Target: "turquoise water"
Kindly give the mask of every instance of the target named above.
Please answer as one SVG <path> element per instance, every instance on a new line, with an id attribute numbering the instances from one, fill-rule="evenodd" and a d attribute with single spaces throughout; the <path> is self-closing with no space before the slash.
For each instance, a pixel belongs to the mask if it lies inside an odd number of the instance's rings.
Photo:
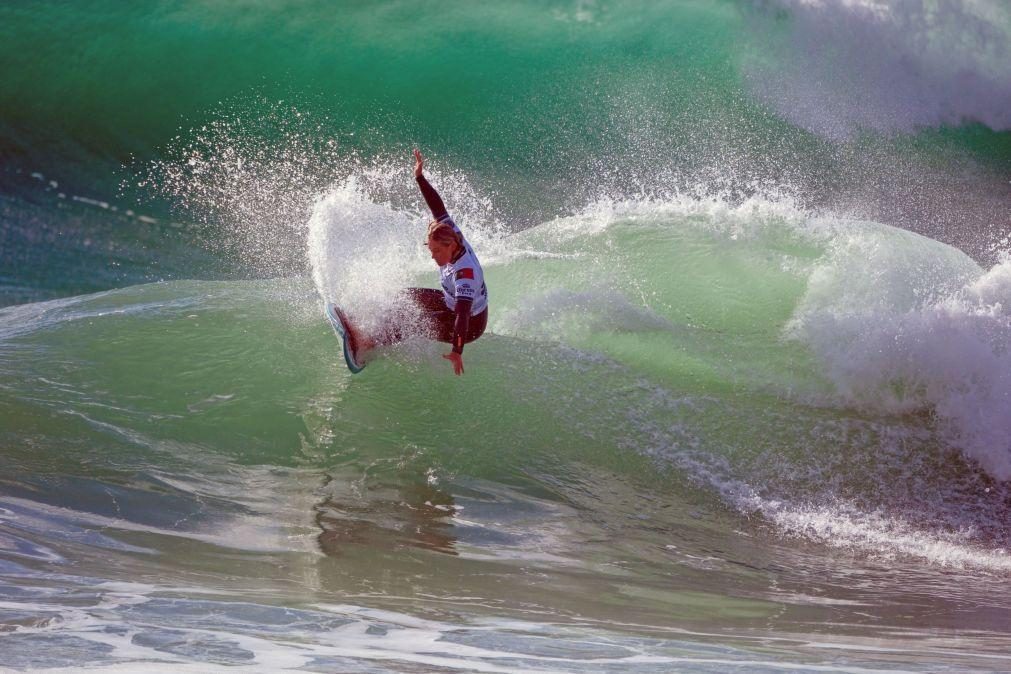
<path id="1" fill-rule="evenodd" d="M 559 672 L 1007 670 L 1011 500 L 1009 184 L 1008 11 L 999 3 L 849 3 L 583 2 L 548 3 L 160 3 L 131 8 L 105 2 L 0 7 L 0 158 L 0 668 L 125 671 Z M 358 376 L 348 374 L 321 306 L 335 300 L 370 324 L 400 287 L 435 284 L 435 270 L 419 238 L 427 218 L 411 177 L 413 145 L 430 155 L 429 174 L 483 261 L 492 302 L 488 333 L 466 351 L 466 376 L 452 378 L 439 345 L 417 339 L 382 351 Z"/>

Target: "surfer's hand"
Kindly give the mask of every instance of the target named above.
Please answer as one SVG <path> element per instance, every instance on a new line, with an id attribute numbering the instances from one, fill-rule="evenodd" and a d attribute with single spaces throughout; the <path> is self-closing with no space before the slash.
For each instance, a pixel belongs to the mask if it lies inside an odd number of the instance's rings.
<path id="1" fill-rule="evenodd" d="M 414 171 L 415 177 L 421 177 L 423 173 L 424 158 L 423 157 L 418 149 L 414 149 L 413 151 L 416 161 Z"/>
<path id="2" fill-rule="evenodd" d="M 451 353 L 443 355 L 443 358 L 452 362 L 455 374 L 458 376 L 464 373 L 462 354 L 451 352 Z"/>

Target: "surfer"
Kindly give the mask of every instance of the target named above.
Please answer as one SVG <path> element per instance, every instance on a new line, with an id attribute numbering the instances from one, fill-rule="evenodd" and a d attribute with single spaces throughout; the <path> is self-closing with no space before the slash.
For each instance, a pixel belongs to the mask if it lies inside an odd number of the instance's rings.
<path id="1" fill-rule="evenodd" d="M 394 312 L 401 315 L 400 319 L 394 318 L 376 336 L 364 337 L 352 328 L 353 349 L 357 352 L 367 351 L 374 347 L 393 344 L 419 332 L 436 340 L 452 344 L 452 351 L 442 356 L 451 362 L 456 376 L 464 372 L 462 354 L 464 345 L 479 338 L 487 327 L 488 299 L 482 268 L 473 250 L 448 212 L 440 196 L 423 174 L 424 159 L 419 150 L 415 148 L 415 178 L 433 218 L 427 229 L 426 245 L 434 262 L 439 266 L 441 289 L 425 288 L 408 288 L 402 292 L 397 303 L 401 308 L 405 305 L 420 313 L 419 324 L 407 325 L 402 317 L 405 312 Z"/>

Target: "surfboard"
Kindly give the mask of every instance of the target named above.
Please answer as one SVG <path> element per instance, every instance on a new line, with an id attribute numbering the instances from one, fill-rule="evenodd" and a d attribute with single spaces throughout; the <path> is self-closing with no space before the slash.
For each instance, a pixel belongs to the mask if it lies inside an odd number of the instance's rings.
<path id="1" fill-rule="evenodd" d="M 358 373 L 366 366 L 358 360 L 355 350 L 354 338 L 350 324 L 345 314 L 335 304 L 327 303 L 325 312 L 338 337 L 341 339 L 343 346 L 343 355 L 348 368 L 353 373 Z"/>

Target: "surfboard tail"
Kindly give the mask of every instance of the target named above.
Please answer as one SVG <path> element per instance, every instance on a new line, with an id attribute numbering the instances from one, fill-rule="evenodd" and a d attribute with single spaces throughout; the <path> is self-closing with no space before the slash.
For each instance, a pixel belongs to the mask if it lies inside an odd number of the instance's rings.
<path id="1" fill-rule="evenodd" d="M 332 325 L 337 335 L 341 338 L 343 346 L 343 353 L 347 366 L 352 373 L 358 373 L 364 368 L 364 364 L 361 360 L 359 354 L 360 336 L 357 330 L 342 310 L 334 304 L 327 304 L 326 309 L 326 314 Z"/>

